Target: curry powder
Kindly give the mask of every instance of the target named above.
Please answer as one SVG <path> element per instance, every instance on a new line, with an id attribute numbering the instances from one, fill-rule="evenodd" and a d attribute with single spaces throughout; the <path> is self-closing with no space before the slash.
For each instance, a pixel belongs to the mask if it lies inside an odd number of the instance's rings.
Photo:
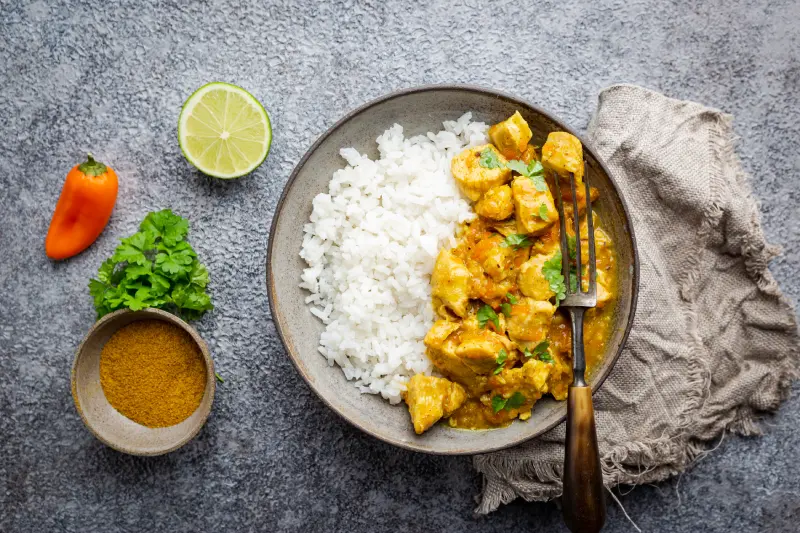
<path id="1" fill-rule="evenodd" d="M 100 375 L 102 388 L 110 404 L 118 411 L 129 419 L 148 427 L 163 427 L 175 425 L 186 419 L 196 410 L 204 394 L 206 378 L 205 363 L 201 352 L 188 333 L 175 325 L 159 320 L 144 320 L 131 323 L 115 332 L 102 349 L 100 360 Z"/>

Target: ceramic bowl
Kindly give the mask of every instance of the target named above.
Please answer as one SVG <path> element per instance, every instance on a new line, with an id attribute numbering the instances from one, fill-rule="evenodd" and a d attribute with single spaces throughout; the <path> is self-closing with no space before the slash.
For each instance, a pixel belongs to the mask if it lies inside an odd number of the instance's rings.
<path id="1" fill-rule="evenodd" d="M 79 347 L 73 364 L 71 381 L 73 398 L 77 409 L 85 425 L 100 441 L 117 450 L 128 454 L 148 456 L 164 454 L 176 450 L 192 439 L 203 426 L 210 412 L 215 392 L 215 377 L 213 363 L 207 346 L 195 329 L 176 316 L 161 310 L 149 308 L 139 311 L 120 310 L 106 315 L 93 325 Z M 175 425 L 161 428 L 150 428 L 139 424 L 122 415 L 107 401 L 100 382 L 100 357 L 103 346 L 116 331 L 133 322 L 142 320 L 160 320 L 180 327 L 190 335 L 202 353 L 206 370 L 206 384 L 203 397 L 197 409 L 185 420 Z"/>
<path id="2" fill-rule="evenodd" d="M 338 151 L 344 147 L 353 147 L 373 158 L 378 157 L 375 139 L 395 122 L 403 126 L 406 137 L 441 130 L 443 121 L 456 119 L 469 110 L 473 112 L 473 119 L 491 124 L 503 120 L 519 109 L 533 131 L 532 143 L 542 146 L 549 132 L 559 130 L 573 132 L 568 126 L 534 105 L 512 96 L 484 88 L 465 86 L 426 86 L 392 93 L 352 111 L 319 138 L 296 166 L 286 185 L 273 218 L 267 256 L 267 286 L 273 320 L 290 358 L 306 382 L 332 410 L 363 431 L 391 444 L 417 451 L 441 454 L 478 454 L 509 447 L 544 433 L 565 419 L 567 404 L 546 397 L 537 403 L 528 422 L 515 422 L 506 428 L 482 431 L 457 430 L 440 423 L 422 435 L 415 435 L 405 404 L 393 406 L 378 396 L 360 394 L 336 366 L 330 367 L 316 348 L 324 325 L 309 312 L 304 300 L 308 293 L 298 287 L 302 270 L 306 267 L 299 255 L 303 238 L 303 225 L 309 220 L 314 196 L 328 191 L 328 183 L 334 171 L 346 166 Z M 620 285 L 614 327 L 603 362 L 594 372 L 592 384 L 596 391 L 609 374 L 623 347 L 633 320 L 638 290 L 638 262 L 634 236 L 622 194 L 609 172 L 589 143 L 583 141 L 588 181 L 600 190 L 601 199 L 595 207 L 617 247 Z"/>

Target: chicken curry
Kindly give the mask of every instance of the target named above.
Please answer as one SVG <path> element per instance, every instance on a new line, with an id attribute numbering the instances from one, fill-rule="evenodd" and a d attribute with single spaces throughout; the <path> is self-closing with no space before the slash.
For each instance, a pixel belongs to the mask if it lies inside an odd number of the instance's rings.
<path id="1" fill-rule="evenodd" d="M 584 170 L 581 142 L 566 132 L 551 132 L 540 151 L 530 143 L 533 133 L 519 112 L 488 129 L 491 144 L 466 149 L 452 159 L 451 171 L 460 189 L 472 202 L 477 217 L 459 228 L 456 247 L 439 251 L 431 278 L 432 302 L 437 319 L 424 338 L 426 352 L 441 377 L 416 374 L 408 382 L 403 397 L 408 406 L 415 432 L 421 434 L 444 417 L 452 428 L 485 429 L 507 426 L 515 419 L 527 420 L 535 403 L 545 394 L 564 401 L 572 380 L 571 333 L 568 316 L 557 309 L 569 283 L 575 286 L 574 264 L 568 280 L 562 275 L 559 218 L 552 191 L 559 187 L 564 203 L 570 259 L 574 259 L 575 247 L 580 244 L 582 257 L 588 257 L 585 187 L 576 187 L 578 213 L 573 213 L 570 173 L 581 186 Z M 617 291 L 616 266 L 612 243 L 596 213 L 594 217 L 597 279 L 597 307 L 585 312 L 584 341 L 589 373 L 604 353 L 613 317 L 613 304 Z M 581 238 L 575 239 L 574 216 L 579 217 Z M 598 189 L 591 188 L 589 201 L 598 200 Z"/>

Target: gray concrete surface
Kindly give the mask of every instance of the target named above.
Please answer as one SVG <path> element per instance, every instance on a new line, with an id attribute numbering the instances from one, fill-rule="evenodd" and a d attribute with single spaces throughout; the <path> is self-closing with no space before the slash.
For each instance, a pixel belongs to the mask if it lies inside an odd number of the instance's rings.
<path id="1" fill-rule="evenodd" d="M 327 4 L 274 2 L 97 2 L 83 1 L 0 2 L 0 434 L 0 532 L 91 531 L 565 531 L 555 505 L 515 503 L 478 520 L 471 514 L 480 483 L 467 458 L 431 457 L 397 450 L 358 433 L 326 409 L 298 378 L 283 352 L 270 319 L 264 287 L 265 244 L 271 215 L 290 170 L 313 140 L 347 110 L 394 89 L 426 83 L 467 82 L 498 88 L 537 102 L 579 128 L 586 128 L 599 89 L 615 82 L 639 83 L 679 98 L 694 99 L 735 114 L 741 155 L 762 205 L 766 234 L 786 251 L 771 267 L 794 303 L 800 298 L 800 150 L 800 8 L 795 0 L 694 1 L 621 0 L 520 2 L 434 1 L 422 4 L 336 0 Z M 216 310 L 196 325 L 208 341 L 225 383 L 219 387 L 212 418 L 199 437 L 180 451 L 161 458 L 129 458 L 104 447 L 84 429 L 69 396 L 69 370 L 74 350 L 95 317 L 85 284 L 120 236 L 128 235 L 147 211 L 168 206 L 192 220 L 191 240 L 211 272 Z M 746 439 L 730 437 L 683 478 L 655 487 L 637 487 L 620 499 L 644 531 L 697 532 L 754 531 L 795 532 L 800 514 L 800 400 L 796 392 L 778 414 L 765 421 L 766 437 Z M 182 159 L 174 133 L 181 102 L 197 87 L 213 79 L 244 85 L 265 104 L 273 119 L 275 138 L 269 159 L 252 176 L 223 184 L 198 174 Z M 65 173 L 88 149 L 119 171 L 120 197 L 109 227 L 90 250 L 64 263 L 50 263 L 43 254 L 43 240 Z M 618 508 L 611 505 L 607 531 L 633 531 Z"/>

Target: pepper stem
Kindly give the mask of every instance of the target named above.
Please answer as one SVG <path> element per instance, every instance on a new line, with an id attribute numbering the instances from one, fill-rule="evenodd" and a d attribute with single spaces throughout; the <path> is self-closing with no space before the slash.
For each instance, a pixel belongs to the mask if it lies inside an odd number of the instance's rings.
<path id="1" fill-rule="evenodd" d="M 107 167 L 102 163 L 97 161 L 93 158 L 92 154 L 88 153 L 87 156 L 87 161 L 83 163 L 78 166 L 78 170 L 83 173 L 87 175 L 94 176 L 98 176 L 103 174 L 107 171 Z"/>

